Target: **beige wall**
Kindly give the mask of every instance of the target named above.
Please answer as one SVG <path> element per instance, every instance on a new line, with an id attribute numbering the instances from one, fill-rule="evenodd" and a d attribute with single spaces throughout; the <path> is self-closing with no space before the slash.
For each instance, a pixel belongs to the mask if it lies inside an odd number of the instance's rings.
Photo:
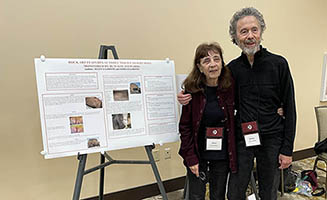
<path id="1" fill-rule="evenodd" d="M 0 0 L 0 56 L 0 67 L 1 109 L 0 122 L 2 143 L 0 147 L 1 156 L 0 175 L 0 199 L 24 199 L 28 200 L 47 199 L 51 200 L 71 199 L 78 163 L 76 157 L 70 157 L 46 160 L 39 153 L 42 148 L 35 76 L 33 59 L 43 54 L 48 57 L 75 58 L 97 58 L 100 44 L 116 45 L 120 58 L 139 59 L 164 59 L 168 57 L 174 60 L 176 65 L 176 73 L 188 73 L 191 66 L 194 50 L 199 43 L 206 41 L 219 41 L 224 48 L 226 62 L 240 54 L 240 50 L 230 42 L 228 34 L 228 23 L 234 11 L 246 6 L 255 6 L 264 14 L 267 25 L 263 45 L 273 52 L 283 55 L 288 59 L 295 83 L 298 114 L 298 123 L 295 150 L 311 148 L 316 140 L 316 125 L 313 107 L 320 104 L 319 100 L 323 54 L 327 49 L 327 1 L 323 0 L 235 0 L 231 1 L 213 0 L 174 0 L 158 1 L 150 0 L 126 1 L 108 0 L 86 1 L 72 0 L 60 1 L 40 0 L 22 1 Z M 106 169 L 106 193 L 156 182 L 149 166 L 115 165 Z M 158 147 L 162 152 L 165 147 L 172 147 L 172 160 L 159 160 L 158 165 L 163 180 L 181 176 L 186 172 L 177 153 L 178 143 Z M 98 191 L 98 172 L 85 176 L 81 197 L 95 196 Z M 146 159 L 143 148 L 127 149 L 109 153 L 116 159 Z M 90 167 L 98 162 L 98 153 L 88 156 L 87 166 Z"/>

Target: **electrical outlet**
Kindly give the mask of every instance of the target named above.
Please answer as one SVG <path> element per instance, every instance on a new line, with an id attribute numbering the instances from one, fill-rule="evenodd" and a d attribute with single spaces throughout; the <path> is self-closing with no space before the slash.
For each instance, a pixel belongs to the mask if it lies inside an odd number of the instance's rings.
<path id="1" fill-rule="evenodd" d="M 171 149 L 169 148 L 165 148 L 164 154 L 164 158 L 167 159 L 171 159 Z"/>
<path id="2" fill-rule="evenodd" d="M 152 151 L 153 157 L 155 162 L 160 161 L 160 153 L 159 149 L 156 149 Z"/>

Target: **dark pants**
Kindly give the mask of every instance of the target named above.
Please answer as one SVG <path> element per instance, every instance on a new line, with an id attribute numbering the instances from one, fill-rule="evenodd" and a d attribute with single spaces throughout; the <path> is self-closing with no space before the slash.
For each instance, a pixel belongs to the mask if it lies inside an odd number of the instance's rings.
<path id="1" fill-rule="evenodd" d="M 258 177 L 259 195 L 261 200 L 277 200 L 277 190 L 279 185 L 280 175 L 278 168 L 279 166 L 278 158 L 280 149 L 282 144 L 282 140 L 280 136 L 276 135 L 266 135 L 261 137 L 261 146 L 253 147 L 245 147 L 245 143 L 243 139 L 237 141 L 238 165 L 238 172 L 230 175 L 228 190 L 228 200 L 244 200 L 246 199 L 245 195 L 249 182 L 254 162 L 254 158 L 256 158 L 256 169 Z"/>
<path id="2" fill-rule="evenodd" d="M 206 181 L 209 181 L 210 200 L 225 200 L 226 184 L 229 171 L 229 164 L 228 160 L 212 161 L 200 160 L 199 169 L 200 173 L 205 174 L 205 180 L 200 180 L 202 179 L 197 177 L 189 170 L 191 169 L 187 168 L 187 173 L 189 188 L 188 193 L 189 191 L 189 200 L 204 200 L 206 191 Z"/>

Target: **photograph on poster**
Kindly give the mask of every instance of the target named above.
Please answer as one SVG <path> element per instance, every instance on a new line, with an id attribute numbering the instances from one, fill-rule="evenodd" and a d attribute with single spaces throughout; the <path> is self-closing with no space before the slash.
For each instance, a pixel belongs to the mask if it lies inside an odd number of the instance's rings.
<path id="1" fill-rule="evenodd" d="M 129 99 L 128 90 L 113 90 L 113 93 L 114 101 L 128 101 Z"/>
<path id="2" fill-rule="evenodd" d="M 71 116 L 73 117 L 69 117 L 70 123 L 70 129 L 72 134 L 75 133 L 80 133 L 84 132 L 83 119 L 83 117 L 81 116 Z"/>
<path id="3" fill-rule="evenodd" d="M 130 93 L 133 94 L 140 94 L 141 92 L 140 82 L 133 82 L 135 83 L 130 83 Z"/>
<path id="4" fill-rule="evenodd" d="M 87 108 L 95 109 L 98 108 L 102 108 L 102 100 L 98 97 L 92 96 L 90 97 L 85 97 L 85 103 Z"/>
<path id="5" fill-rule="evenodd" d="M 123 129 L 130 129 L 131 127 L 131 120 L 130 113 L 126 113 L 122 114 L 112 114 L 112 118 L 113 128 L 114 130 Z"/>
<path id="6" fill-rule="evenodd" d="M 98 138 L 89 138 L 88 141 L 88 148 L 97 147 L 101 146 L 100 145 L 100 140 L 99 142 Z"/>
<path id="7" fill-rule="evenodd" d="M 321 88 L 320 101 L 327 101 L 327 82 L 326 69 L 327 65 L 326 67 L 327 61 L 327 52 L 325 52 L 324 55 L 323 59 L 322 74 Z"/>

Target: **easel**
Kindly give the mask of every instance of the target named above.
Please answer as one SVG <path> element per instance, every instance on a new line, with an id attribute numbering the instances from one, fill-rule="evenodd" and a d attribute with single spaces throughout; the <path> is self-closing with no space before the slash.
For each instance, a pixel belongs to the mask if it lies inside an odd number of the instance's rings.
<path id="1" fill-rule="evenodd" d="M 78 170 L 74 189 L 73 200 L 79 200 L 80 196 L 81 186 L 82 186 L 83 176 L 90 173 L 100 169 L 100 175 L 99 196 L 99 200 L 103 200 L 104 186 L 104 168 L 112 164 L 151 164 L 152 169 L 154 173 L 160 192 L 164 200 L 168 200 L 163 184 L 161 180 L 160 175 L 153 157 L 152 153 L 152 149 L 154 149 L 156 145 L 152 144 L 154 145 L 150 145 L 144 146 L 149 159 L 144 161 L 138 160 L 115 160 L 109 156 L 106 152 L 101 152 L 101 158 L 100 165 L 94 167 L 89 169 L 85 170 L 85 166 L 87 157 L 87 154 L 77 154 L 77 158 L 79 162 Z M 118 56 L 114 46 L 110 46 L 100 45 L 99 59 L 108 59 L 108 50 L 111 50 L 113 55 L 114 59 L 118 59 Z M 108 161 L 105 162 L 106 157 Z"/>

